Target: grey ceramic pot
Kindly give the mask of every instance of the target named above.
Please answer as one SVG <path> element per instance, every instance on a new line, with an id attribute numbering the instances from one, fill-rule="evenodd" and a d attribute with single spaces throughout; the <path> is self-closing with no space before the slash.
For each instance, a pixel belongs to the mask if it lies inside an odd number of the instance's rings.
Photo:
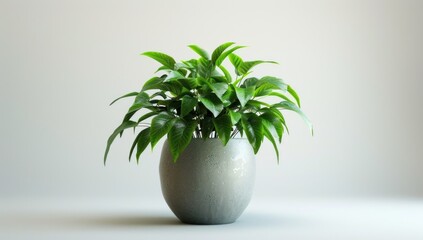
<path id="1" fill-rule="evenodd" d="M 160 165 L 160 176 L 162 192 L 165 199 L 168 205 L 175 215 L 184 223 L 197 224 L 224 224 L 234 222 L 242 213 L 248 205 L 252 195 L 255 177 L 255 157 L 252 148 L 247 139 L 239 138 L 231 139 L 225 147 L 219 139 L 193 139 L 186 149 L 180 156 L 176 163 L 173 163 L 167 140 L 164 144 L 162 151 Z"/>

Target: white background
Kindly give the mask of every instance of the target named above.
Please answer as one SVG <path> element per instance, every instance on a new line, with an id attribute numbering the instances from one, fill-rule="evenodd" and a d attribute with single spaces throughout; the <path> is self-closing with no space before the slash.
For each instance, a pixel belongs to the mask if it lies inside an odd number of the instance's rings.
<path id="1" fill-rule="evenodd" d="M 178 60 L 197 56 L 186 45 L 197 44 L 211 51 L 222 42 L 233 41 L 250 47 L 237 52 L 245 59 L 277 60 L 281 65 L 259 66 L 255 72 L 256 76 L 271 75 L 280 76 L 295 87 L 302 98 L 302 107 L 315 125 L 315 136 L 311 137 L 306 126 L 297 116 L 287 113 L 291 135 L 285 137 L 280 148 L 281 161 L 278 166 L 271 144 L 266 142 L 257 156 L 257 178 L 253 200 L 259 205 L 261 199 L 277 200 L 288 198 L 358 198 L 421 199 L 423 195 L 422 101 L 423 49 L 423 1 L 187 1 L 10 1 L 0 0 L 0 200 L 24 199 L 29 202 L 37 199 L 114 198 L 132 199 L 146 205 L 148 201 L 162 201 L 158 173 L 158 165 L 161 143 L 152 151 L 147 150 L 142 156 L 140 164 L 128 163 L 127 155 L 134 135 L 128 132 L 112 146 L 107 165 L 103 166 L 102 158 L 108 136 L 119 123 L 131 102 L 126 99 L 109 108 L 110 101 L 126 92 L 137 91 L 158 67 L 157 63 L 138 54 L 150 50 L 166 52 Z"/>

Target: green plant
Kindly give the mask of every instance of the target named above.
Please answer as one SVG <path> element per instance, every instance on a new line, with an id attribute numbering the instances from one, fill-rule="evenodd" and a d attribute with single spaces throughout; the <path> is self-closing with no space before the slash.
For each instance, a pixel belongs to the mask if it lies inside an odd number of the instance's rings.
<path id="1" fill-rule="evenodd" d="M 129 128 L 143 127 L 136 137 L 130 149 L 129 161 L 136 147 L 136 158 L 138 163 L 140 155 L 149 144 L 153 148 L 162 137 L 167 136 L 172 156 L 175 162 L 193 138 L 219 138 L 225 146 L 230 139 L 240 134 L 246 136 L 254 149 L 254 153 L 258 152 L 264 138 L 268 138 L 274 147 L 279 162 L 279 155 L 276 141 L 281 142 L 284 131 L 288 131 L 281 109 L 291 110 L 302 116 L 312 131 L 312 126 L 300 108 L 300 98 L 292 87 L 279 78 L 270 76 L 266 76 L 259 78 L 250 76 L 252 68 L 260 64 L 276 62 L 259 60 L 251 61 L 246 61 L 233 53 L 244 46 L 235 46 L 232 41 L 221 45 L 214 50 L 211 56 L 203 49 L 195 45 L 188 46 L 201 57 L 177 63 L 172 57 L 160 52 L 145 52 L 141 54 L 155 60 L 161 64 L 156 72 L 163 72 L 162 76 L 155 76 L 145 82 L 140 92 L 132 92 L 116 99 L 110 105 L 122 98 L 135 97 L 134 101 L 127 112 L 122 122 L 109 137 L 104 157 L 104 164 L 111 145 L 115 138 Z M 234 76 L 221 64 L 228 58 L 231 62 L 235 72 Z M 280 99 L 279 103 L 271 104 L 263 101 L 263 97 L 274 97 Z M 135 114 L 141 110 L 146 110 L 135 120 Z M 152 117 L 151 124 L 143 122 Z"/>

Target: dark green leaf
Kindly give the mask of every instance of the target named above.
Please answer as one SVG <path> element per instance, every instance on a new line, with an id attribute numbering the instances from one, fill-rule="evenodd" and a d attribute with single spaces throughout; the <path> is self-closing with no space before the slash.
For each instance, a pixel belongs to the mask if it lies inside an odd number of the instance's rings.
<path id="1" fill-rule="evenodd" d="M 202 119 L 200 123 L 201 127 L 201 132 L 203 140 L 204 139 L 209 138 L 209 137 L 212 132 L 214 128 L 213 121 L 212 123 L 212 118 L 208 118 L 210 117 Z"/>
<path id="2" fill-rule="evenodd" d="M 182 85 L 183 86 L 188 89 L 194 89 L 199 86 L 197 80 L 194 78 L 182 78 L 178 80 Z"/>
<path id="3" fill-rule="evenodd" d="M 197 98 L 191 97 L 193 96 L 186 95 L 182 98 L 181 105 L 181 117 L 183 117 L 185 116 L 192 111 L 197 104 L 198 102 Z"/>
<path id="4" fill-rule="evenodd" d="M 244 107 L 249 100 L 253 97 L 254 91 L 254 87 L 250 87 L 244 88 L 235 87 L 235 91 L 238 99 L 239 99 L 241 106 Z"/>
<path id="5" fill-rule="evenodd" d="M 153 105 L 149 102 L 150 98 L 147 93 L 143 92 L 140 92 L 136 97 L 134 102 L 132 106 L 129 108 L 128 113 L 136 112 L 137 111 L 142 108 L 149 106 L 151 106 Z"/>
<path id="6" fill-rule="evenodd" d="M 123 98 L 129 97 L 136 96 L 140 93 L 137 92 L 133 92 L 129 93 L 118 98 L 111 102 L 110 105 L 111 105 L 117 101 Z"/>
<path id="7" fill-rule="evenodd" d="M 152 111 L 154 112 L 150 112 L 143 115 L 139 118 L 137 122 L 140 123 L 145 120 L 160 113 L 159 111 Z"/>
<path id="8" fill-rule="evenodd" d="M 252 113 L 248 113 L 243 115 L 241 119 L 243 130 L 244 130 L 247 137 L 254 150 L 255 155 L 257 153 L 261 145 L 263 138 L 263 126 L 261 120 L 261 118 L 256 115 Z"/>
<path id="9" fill-rule="evenodd" d="M 190 142 L 192 138 L 193 131 L 194 131 L 197 125 L 197 121 L 193 121 L 185 122 L 185 121 L 181 119 L 177 119 L 173 126 L 170 130 L 168 134 L 168 139 L 171 153 L 173 157 L 173 161 L 176 162 L 179 157 L 179 155 L 183 152 Z"/>
<path id="10" fill-rule="evenodd" d="M 196 45 L 188 45 L 189 49 L 190 47 L 191 49 L 202 57 L 206 59 L 209 59 L 209 54 L 203 49 Z"/>
<path id="11" fill-rule="evenodd" d="M 145 52 L 140 55 L 144 55 L 149 57 L 157 61 L 170 69 L 174 69 L 175 61 L 172 57 L 166 54 L 158 52 Z"/>
<path id="12" fill-rule="evenodd" d="M 231 118 L 229 115 L 225 114 L 216 118 L 212 118 L 214 119 L 212 120 L 219 137 L 224 145 L 226 145 L 230 138 L 230 135 L 232 131 L 232 123 Z"/>
<path id="13" fill-rule="evenodd" d="M 154 77 L 150 79 L 143 85 L 142 91 L 144 91 L 152 89 L 161 89 L 161 85 L 165 79 L 157 77 Z"/>
<path id="14" fill-rule="evenodd" d="M 213 51 L 212 56 L 211 62 L 216 65 L 220 65 L 216 63 L 218 59 L 225 50 L 229 47 L 235 43 L 233 42 L 228 42 L 223 44 L 218 47 Z"/>
<path id="15" fill-rule="evenodd" d="M 281 142 L 283 134 L 283 124 L 279 117 L 275 113 L 270 110 L 266 110 L 260 117 L 262 120 L 264 128 L 265 127 L 271 131 L 277 134 L 279 141 L 280 142 Z M 278 111 L 277 108 L 276 111 Z"/>
<path id="16" fill-rule="evenodd" d="M 237 46 L 235 47 L 234 47 L 222 53 L 217 59 L 215 63 L 216 66 L 220 66 L 229 54 L 230 54 L 237 50 L 238 49 L 246 47 L 244 46 Z"/>
<path id="17" fill-rule="evenodd" d="M 166 134 L 167 134 L 174 124 L 176 120 L 176 118 L 168 113 L 166 112 L 162 112 L 152 119 L 151 126 L 151 130 L 150 137 L 152 149 L 156 145 L 159 140 Z"/>
<path id="18" fill-rule="evenodd" d="M 140 132 L 137 145 L 137 151 L 136 155 L 137 163 L 139 163 L 139 158 L 142 152 L 146 149 L 150 142 L 150 128 L 147 128 Z"/>
<path id="19" fill-rule="evenodd" d="M 277 159 L 278 165 L 279 163 L 279 153 L 277 145 L 275 140 L 271 132 L 267 127 L 268 127 L 268 125 L 264 125 L 263 127 L 263 131 L 264 135 L 272 144 L 276 153 Z"/>
<path id="20" fill-rule="evenodd" d="M 125 122 L 124 122 L 115 129 L 108 139 L 106 148 L 104 156 L 104 165 L 106 162 L 107 156 L 110 149 L 110 147 L 117 135 L 126 129 L 129 128 L 135 127 L 138 123 L 131 121 L 127 121 Z"/>
<path id="21" fill-rule="evenodd" d="M 200 100 L 203 104 L 214 116 L 215 117 L 217 117 L 223 109 L 223 104 L 219 98 L 214 94 L 211 94 L 206 97 L 200 97 Z"/>
<path id="22" fill-rule="evenodd" d="M 301 107 L 300 100 L 299 96 L 298 95 L 294 89 L 289 85 L 288 84 L 287 90 L 294 98 L 296 101 L 298 105 L 298 107 Z"/>

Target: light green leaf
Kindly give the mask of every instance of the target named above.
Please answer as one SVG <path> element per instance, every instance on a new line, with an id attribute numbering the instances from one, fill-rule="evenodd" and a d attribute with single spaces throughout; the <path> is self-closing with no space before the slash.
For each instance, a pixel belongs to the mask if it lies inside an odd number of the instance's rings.
<path id="1" fill-rule="evenodd" d="M 253 148 L 255 154 L 257 153 L 261 145 L 263 138 L 263 126 L 260 118 L 255 114 L 251 113 L 248 113 L 243 115 L 241 119 L 242 127 L 249 141 Z"/>
<path id="2" fill-rule="evenodd" d="M 222 97 L 227 90 L 228 88 L 228 84 L 226 83 L 217 82 L 219 83 L 215 83 L 209 84 L 209 86 L 216 95 L 218 98 L 222 100 Z"/>
<path id="3" fill-rule="evenodd" d="M 186 122 L 182 119 L 177 119 L 174 124 L 174 125 L 170 130 L 168 134 L 168 138 L 170 149 L 173 159 L 174 162 L 176 162 L 182 152 L 183 152 L 190 142 L 192 138 L 193 131 L 194 131 L 197 125 L 197 121 L 192 121 Z"/>
<path id="4" fill-rule="evenodd" d="M 206 59 L 209 59 L 209 54 L 203 49 L 196 45 L 188 45 L 189 49 L 190 47 L 191 49 L 202 57 Z"/>
<path id="5" fill-rule="evenodd" d="M 282 99 L 293 103 L 291 99 L 290 99 L 285 95 L 281 93 L 277 92 L 271 92 L 267 95 L 270 96 L 274 96 L 278 97 Z"/>
<path id="6" fill-rule="evenodd" d="M 290 110 L 295 112 L 299 114 L 308 126 L 313 136 L 314 133 L 313 127 L 310 121 L 307 117 L 302 111 L 301 109 L 291 102 L 286 101 L 282 101 L 282 102 L 275 104 L 272 106 L 279 108 Z"/>
<path id="7" fill-rule="evenodd" d="M 241 117 L 241 114 L 238 112 L 232 111 L 234 110 L 229 110 L 229 117 L 230 115 L 232 125 L 234 125 L 238 123 Z"/>
<path id="8" fill-rule="evenodd" d="M 108 139 L 106 148 L 104 156 L 104 165 L 106 162 L 107 156 L 110 149 L 110 147 L 117 135 L 126 129 L 129 128 L 135 127 L 138 123 L 137 123 L 133 121 L 125 121 L 115 129 Z"/>
<path id="9" fill-rule="evenodd" d="M 233 42 L 229 42 L 225 43 L 221 45 L 214 50 L 212 54 L 212 58 L 211 61 L 214 65 L 219 65 L 217 64 L 216 63 L 216 62 L 223 52 L 229 47 L 235 43 Z"/>
<path id="10" fill-rule="evenodd" d="M 235 72 L 238 76 L 241 75 L 238 71 L 238 70 L 243 63 L 243 62 L 242 58 L 233 53 L 231 53 L 230 55 L 229 53 L 229 58 L 231 62 L 235 69 Z"/>
<path id="11" fill-rule="evenodd" d="M 152 89 L 161 89 L 161 86 L 164 80 L 163 78 L 155 77 L 154 77 L 145 82 L 145 84 L 143 86 L 142 91 L 144 91 Z"/>
<path id="12" fill-rule="evenodd" d="M 168 82 L 179 79 L 184 78 L 184 76 L 180 73 L 177 71 L 170 71 L 170 73 L 169 73 L 164 81 L 164 82 Z"/>
<path id="13" fill-rule="evenodd" d="M 215 116 L 213 117 L 217 117 L 223 109 L 224 108 L 223 104 L 219 98 L 214 94 L 211 94 L 206 97 L 201 97 L 200 95 L 200 102 L 202 102 L 205 107 Z"/>
<path id="14" fill-rule="evenodd" d="M 186 95 L 182 98 L 181 105 L 181 117 L 183 117 L 185 116 L 192 111 L 197 104 L 198 102 L 197 98 L 191 97 L 193 96 Z"/>
<path id="15" fill-rule="evenodd" d="M 176 120 L 176 118 L 170 114 L 166 112 L 162 112 L 152 119 L 150 137 L 152 149 L 156 145 L 159 140 L 166 134 L 167 134 L 174 124 Z"/>
<path id="16" fill-rule="evenodd" d="M 214 125 L 219 137 L 224 145 L 226 145 L 230 138 L 230 135 L 232 131 L 232 124 L 231 117 L 228 115 L 226 114 L 212 119 Z"/>
<path id="17" fill-rule="evenodd" d="M 216 66 L 220 66 L 226 58 L 230 54 L 237 50 L 238 49 L 246 47 L 244 46 L 237 46 L 235 47 L 234 47 L 222 53 L 217 59 L 215 63 Z"/>
<path id="18" fill-rule="evenodd" d="M 123 98 L 129 97 L 136 96 L 140 93 L 137 92 L 133 92 L 126 94 L 116 99 L 109 104 L 111 105 L 115 103 L 115 102 Z"/>
<path id="19" fill-rule="evenodd" d="M 239 99 L 241 106 L 244 107 L 249 100 L 253 97 L 254 91 L 254 87 L 249 87 L 245 88 L 235 87 L 235 91 L 238 99 Z"/>
<path id="20" fill-rule="evenodd" d="M 272 63 L 277 64 L 276 62 L 272 61 L 266 61 L 259 60 L 255 61 L 247 61 L 242 63 L 237 69 L 237 71 L 241 74 L 239 75 L 243 75 L 249 72 L 250 70 L 251 69 L 257 65 L 265 63 Z"/>
<path id="21" fill-rule="evenodd" d="M 257 87 L 261 87 L 261 86 L 265 85 L 269 87 L 273 87 L 274 89 L 278 89 L 283 91 L 287 91 L 287 89 L 288 85 L 284 83 L 284 82 L 282 79 L 270 76 L 264 76 L 266 77 L 262 77 L 257 83 Z"/>
<path id="22" fill-rule="evenodd" d="M 231 81 L 232 83 L 232 79 L 231 75 L 226 68 L 221 65 L 219 67 L 222 71 L 223 72 L 226 79 L 226 82 L 230 83 Z"/>
<path id="23" fill-rule="evenodd" d="M 142 55 L 147 56 L 155 60 L 170 69 L 174 69 L 175 61 L 172 57 L 166 54 L 158 52 L 145 52 L 140 55 Z"/>
<path id="24" fill-rule="evenodd" d="M 289 85 L 288 84 L 287 90 L 294 98 L 296 101 L 298 105 L 298 107 L 301 107 L 300 100 L 299 96 L 298 95 L 294 89 Z"/>
<path id="25" fill-rule="evenodd" d="M 212 72 L 213 72 L 214 68 L 214 67 L 210 60 L 208 60 L 204 58 L 200 58 L 198 61 L 198 74 L 206 79 L 210 77 Z"/>

